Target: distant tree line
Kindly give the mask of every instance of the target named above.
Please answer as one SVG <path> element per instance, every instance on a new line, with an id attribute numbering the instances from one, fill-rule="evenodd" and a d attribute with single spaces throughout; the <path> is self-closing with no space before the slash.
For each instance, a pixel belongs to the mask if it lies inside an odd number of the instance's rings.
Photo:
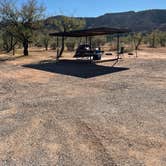
<path id="1" fill-rule="evenodd" d="M 157 30 L 155 30 L 151 32 L 137 32 L 135 33 L 133 32 L 127 35 L 122 35 L 120 40 L 121 40 L 122 45 L 128 45 L 130 48 L 129 52 L 130 51 L 135 50 L 139 50 L 140 46 L 140 45 L 144 45 L 151 48 L 164 47 L 166 47 L 166 32 L 161 31 Z M 107 42 L 112 43 L 116 43 L 116 36 L 108 36 L 107 38 Z"/>
<path id="2" fill-rule="evenodd" d="M 51 24 L 55 25 L 55 29 L 47 29 L 44 24 L 45 8 L 43 5 L 38 4 L 37 0 L 27 0 L 26 2 L 22 3 L 21 7 L 18 7 L 15 2 L 16 1 L 8 0 L 1 0 L 0 3 L 0 49 L 5 51 L 8 52 L 13 51 L 13 55 L 15 53 L 15 49 L 16 47 L 23 48 L 23 55 L 27 56 L 29 53 L 28 49 L 30 44 L 31 45 L 41 47 L 45 47 L 46 50 L 48 50 L 48 47 L 52 47 L 54 50 L 57 47 L 55 42 L 54 39 L 49 36 L 50 31 L 64 31 L 62 32 L 83 28 L 85 25 L 85 21 L 82 19 L 76 19 L 73 17 L 68 17 L 62 16 L 61 19 L 57 19 L 51 20 Z M 77 42 L 73 40 L 71 41 L 66 41 L 66 46 L 70 47 Z M 62 52 L 65 46 L 65 39 L 64 37 L 62 41 L 63 47 L 61 51 Z"/>
<path id="3" fill-rule="evenodd" d="M 61 16 L 58 18 L 49 19 L 45 19 L 45 9 L 46 9 L 43 5 L 39 4 L 37 0 L 26 0 L 19 8 L 16 4 L 14 0 L 1 0 L 0 3 L 0 50 L 7 52 L 11 52 L 11 50 L 14 55 L 17 48 L 23 48 L 23 55 L 29 55 L 29 46 L 44 47 L 47 52 L 48 48 L 55 49 L 57 48 L 57 44 L 55 38 L 49 36 L 49 33 L 52 32 L 59 31 L 64 32 L 72 30 L 82 29 L 86 27 L 86 23 L 84 19 L 82 19 L 71 17 Z M 153 30 L 155 31 L 143 33 L 139 32 L 121 36 L 121 43 L 128 46 L 129 51 L 138 50 L 141 44 L 145 44 L 149 47 L 157 48 L 156 47 L 166 47 L 166 33 L 158 30 Z M 61 43 L 62 41 L 62 47 L 59 54 L 60 57 L 65 48 L 69 51 L 73 51 L 80 43 L 85 43 L 85 39 L 81 38 L 62 38 Z M 116 48 L 116 36 L 101 36 L 97 37 L 92 37 L 92 46 L 95 47 L 103 46 L 104 44 L 109 43 L 112 48 Z"/>

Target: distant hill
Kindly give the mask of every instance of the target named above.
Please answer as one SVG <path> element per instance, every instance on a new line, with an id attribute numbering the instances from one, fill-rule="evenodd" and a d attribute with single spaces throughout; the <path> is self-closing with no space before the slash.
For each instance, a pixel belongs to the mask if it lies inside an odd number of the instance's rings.
<path id="1" fill-rule="evenodd" d="M 132 11 L 119 13 L 110 13 L 97 17 L 86 18 L 88 17 L 82 18 L 86 20 L 86 27 L 88 28 L 105 26 L 116 27 L 123 27 L 131 29 L 134 31 L 151 31 L 155 29 L 160 29 L 158 30 L 166 31 L 166 9 L 164 10 L 160 10 L 156 9 L 158 10 L 149 10 L 137 12 Z M 46 21 L 52 19 L 58 19 L 61 17 L 59 16 L 54 16 L 56 17 L 51 17 L 46 20 Z M 51 27 L 51 25 L 48 25 L 46 22 L 46 26 Z"/>

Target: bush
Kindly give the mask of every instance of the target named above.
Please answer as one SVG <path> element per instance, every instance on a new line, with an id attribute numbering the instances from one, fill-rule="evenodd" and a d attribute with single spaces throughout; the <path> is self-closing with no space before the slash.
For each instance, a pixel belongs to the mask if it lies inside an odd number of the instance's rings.
<path id="1" fill-rule="evenodd" d="M 102 36 L 98 37 L 93 37 L 92 42 L 92 46 L 93 48 L 103 46 L 107 41 L 106 42 L 106 37 L 105 36 Z"/>
<path id="2" fill-rule="evenodd" d="M 74 51 L 75 47 L 75 42 L 73 41 L 68 41 L 67 43 L 66 41 L 66 46 L 68 51 Z"/>
<path id="3" fill-rule="evenodd" d="M 52 42 L 50 45 L 50 47 L 52 50 L 56 50 L 57 47 L 57 43 L 56 42 Z"/>

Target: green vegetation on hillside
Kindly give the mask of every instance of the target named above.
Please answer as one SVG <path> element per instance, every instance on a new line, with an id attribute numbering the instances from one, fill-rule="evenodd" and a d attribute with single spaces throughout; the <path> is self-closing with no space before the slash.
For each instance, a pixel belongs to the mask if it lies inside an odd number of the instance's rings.
<path id="1" fill-rule="evenodd" d="M 64 32 L 72 30 L 76 30 L 85 28 L 96 27 L 108 26 L 113 27 L 123 27 L 131 29 L 133 32 L 128 35 L 121 36 L 122 45 L 130 45 L 130 49 L 129 47 L 128 50 L 138 50 L 140 45 L 141 44 L 145 44 L 150 47 L 166 47 L 166 10 L 151 10 L 139 12 L 130 12 L 120 13 L 106 14 L 102 16 L 95 18 L 79 18 L 63 16 L 59 16 L 51 17 L 44 19 L 44 12 L 45 7 L 37 3 L 37 0 L 28 0 L 23 3 L 21 7 L 18 8 L 12 0 L 2 0 L 0 3 L 0 50 L 7 52 L 11 52 L 15 53 L 15 48 L 23 48 L 23 54 L 28 56 L 28 49 L 29 45 L 34 46 L 40 47 L 44 47 L 47 52 L 48 48 L 55 49 L 57 48 L 57 44 L 55 38 L 49 36 L 49 33 L 58 31 Z M 92 46 L 97 47 L 106 43 L 110 43 L 112 48 L 116 48 L 116 36 L 102 36 L 98 37 L 92 37 Z M 73 51 L 83 40 L 79 38 L 62 38 L 62 47 L 60 51 L 59 56 L 61 56 L 61 53 L 66 47 L 68 51 Z"/>

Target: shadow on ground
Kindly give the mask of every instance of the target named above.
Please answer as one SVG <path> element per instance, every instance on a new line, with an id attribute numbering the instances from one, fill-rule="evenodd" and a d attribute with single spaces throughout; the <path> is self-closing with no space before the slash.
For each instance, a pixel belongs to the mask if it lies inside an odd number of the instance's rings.
<path id="1" fill-rule="evenodd" d="M 50 61 L 37 64 L 32 64 L 22 65 L 25 67 L 41 70 L 49 72 L 55 73 L 72 76 L 83 78 L 90 78 L 99 76 L 107 74 L 109 74 L 126 70 L 129 70 L 129 68 L 121 67 L 103 66 L 92 63 L 86 61 L 68 60 L 61 60 L 58 62 L 52 62 Z"/>

